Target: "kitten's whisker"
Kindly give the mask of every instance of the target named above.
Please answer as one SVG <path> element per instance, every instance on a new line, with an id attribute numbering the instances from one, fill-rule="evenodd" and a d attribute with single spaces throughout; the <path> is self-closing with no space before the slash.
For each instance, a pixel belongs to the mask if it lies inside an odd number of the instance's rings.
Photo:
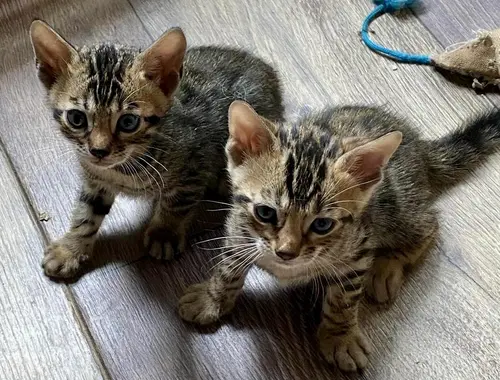
<path id="1" fill-rule="evenodd" d="M 137 165 L 142 169 L 140 173 L 142 173 L 146 175 L 146 180 L 147 178 L 150 187 L 153 187 L 153 180 L 154 182 L 158 188 L 160 193 L 160 200 L 161 198 L 161 191 L 160 186 L 157 180 L 152 175 L 144 165 L 143 165 L 139 162 L 134 160 L 136 165 Z M 151 191 L 154 191 L 154 189 L 151 189 Z"/>
<path id="2" fill-rule="evenodd" d="M 134 184 L 134 189 L 138 188 L 137 187 L 136 181 L 131 170 L 128 162 L 124 162 L 123 167 L 124 165 L 125 173 L 130 176 L 131 176 Z"/>
<path id="3" fill-rule="evenodd" d="M 338 274 L 337 269 L 334 265 L 320 256 L 318 256 L 319 261 L 318 261 L 321 265 L 321 267 L 328 273 L 332 271 L 334 275 L 333 279 L 342 289 L 345 294 L 346 292 L 345 287 L 344 287 L 340 277 Z"/>
<path id="4" fill-rule="evenodd" d="M 69 152 L 65 152 L 52 159 L 51 159 L 43 165 L 37 167 L 37 171 L 40 171 L 41 169 L 45 169 L 50 165 L 54 164 L 54 162 L 60 162 L 62 158 L 66 158 L 67 159 L 63 162 L 62 163 L 63 165 L 68 163 L 72 156 L 66 157 L 71 153 L 75 153 L 72 151 L 67 151 Z"/>
<path id="5" fill-rule="evenodd" d="M 344 289 L 344 293 L 345 292 L 345 288 L 343 286 L 344 281 L 342 280 L 344 279 L 348 281 L 353 288 L 354 286 L 354 285 L 351 279 L 347 277 L 348 276 L 340 271 L 338 272 L 341 274 L 336 274 L 336 277 L 338 277 L 340 283 Z M 337 259 L 341 264 L 347 267 L 352 271 L 354 271 L 354 269 L 347 264 L 343 262 L 342 262 L 338 259 Z M 334 263 L 328 262 L 332 268 L 335 267 Z M 360 278 L 358 277 L 360 276 L 356 276 L 356 279 Z"/>
<path id="6" fill-rule="evenodd" d="M 146 167 L 138 162 L 137 162 L 142 168 L 143 166 L 144 171 L 148 177 L 149 176 L 152 180 L 153 179 L 157 186 L 160 194 L 159 195 L 159 199 L 163 198 L 162 197 L 162 188 L 159 183 L 156 179 L 153 174 L 148 171 Z M 164 184 L 163 179 L 158 171 L 151 165 L 146 161 L 140 157 L 138 157 L 136 158 L 142 161 L 146 164 L 152 168 L 160 175 L 160 179 L 162 180 L 164 186 Z"/>
<path id="7" fill-rule="evenodd" d="M 157 136 L 158 136 L 167 140 L 167 141 L 175 143 L 174 139 L 170 136 L 163 134 L 159 131 L 154 131 L 153 133 Z M 164 152 L 168 154 L 168 152 L 165 152 L 164 150 Z M 157 149 L 159 149 L 158 147 Z"/>
<path id="8" fill-rule="evenodd" d="M 335 203 L 347 203 L 351 202 L 358 203 L 366 204 L 370 203 L 366 201 L 354 200 L 338 200 L 340 201 L 335 201 Z"/>
<path id="9" fill-rule="evenodd" d="M 369 184 L 374 182 L 378 182 L 379 180 L 379 178 L 375 178 L 375 179 L 367 181 L 362 183 L 356 184 L 345 189 L 335 194 L 332 198 L 334 198 L 340 195 L 345 192 L 354 188 Z"/>
<path id="10" fill-rule="evenodd" d="M 354 218 L 354 217 L 353 213 L 349 210 L 340 206 L 337 206 L 333 207 L 324 209 L 324 211 L 331 211 L 336 209 L 340 209 L 346 211 L 350 216 Z"/>
<path id="11" fill-rule="evenodd" d="M 145 163 L 147 165 L 153 169 L 158 175 L 162 183 L 162 187 L 161 189 L 165 188 L 165 184 L 163 178 L 163 177 L 159 171 L 150 163 L 145 160 L 141 157 L 138 157 L 138 159 L 139 159 Z M 164 166 L 165 170 L 167 169 Z M 153 159 L 155 158 L 149 157 Z"/>
<path id="12" fill-rule="evenodd" d="M 228 248 L 235 248 L 248 246 L 252 245 L 256 245 L 255 244 L 253 241 L 252 243 L 248 243 L 242 244 L 232 245 L 213 248 L 208 248 L 198 247 L 202 250 L 211 251 L 217 251 L 222 250 Z"/>
<path id="13" fill-rule="evenodd" d="M 238 251 L 242 248 L 234 248 L 229 250 L 218 254 L 208 260 L 209 263 L 215 260 L 227 255 L 229 256 L 233 256 L 233 257 L 238 254 L 234 253 Z"/>
<path id="14" fill-rule="evenodd" d="M 147 150 L 152 149 L 162 152 L 169 155 L 170 153 L 162 149 L 156 147 L 150 146 L 146 149 L 146 151 L 147 153 Z"/>
<path id="15" fill-rule="evenodd" d="M 208 199 L 206 200 L 202 200 L 199 202 L 209 202 L 223 205 L 233 207 L 234 205 L 230 203 L 218 201 L 212 200 L 208 200 Z"/>
<path id="16" fill-rule="evenodd" d="M 142 184 L 142 188 L 144 197 L 147 197 L 147 187 L 144 180 L 135 166 L 130 163 L 130 166 L 133 170 L 135 174 L 133 175 L 135 176 L 140 180 Z"/>
<path id="17" fill-rule="evenodd" d="M 168 169 L 156 159 L 150 155 L 149 155 L 146 153 L 143 154 L 147 157 L 148 157 L 153 160 L 159 165 L 166 171 L 168 172 Z"/>
<path id="18" fill-rule="evenodd" d="M 128 99 L 129 99 L 138 92 L 140 91 L 149 85 L 148 83 L 147 83 L 142 86 L 131 92 L 122 102 L 124 104 L 126 103 Z"/>
<path id="19" fill-rule="evenodd" d="M 244 236 L 220 236 L 222 237 L 218 237 L 205 240 L 195 243 L 196 245 L 213 241 L 225 239 L 231 240 L 232 239 L 244 239 L 257 241 L 258 239 L 252 237 Z"/>
<path id="20" fill-rule="evenodd" d="M 231 274 L 236 273 L 238 274 L 243 272 L 248 267 L 253 264 L 254 260 L 258 257 L 258 250 L 254 251 L 250 251 L 252 252 L 247 254 L 243 261 L 237 265 L 236 264 L 233 268 L 231 263 L 228 267 L 232 267 L 230 272 Z"/>
<path id="21" fill-rule="evenodd" d="M 255 250 L 254 246 L 249 248 L 245 249 L 236 253 L 237 254 L 229 255 L 213 266 L 210 270 L 211 271 L 215 268 L 222 265 L 226 265 L 229 261 L 228 267 L 229 273 L 232 273 L 231 267 L 236 263 L 239 262 L 247 257 L 248 252 L 251 252 L 254 248 Z M 230 261 L 234 259 L 234 262 Z"/>

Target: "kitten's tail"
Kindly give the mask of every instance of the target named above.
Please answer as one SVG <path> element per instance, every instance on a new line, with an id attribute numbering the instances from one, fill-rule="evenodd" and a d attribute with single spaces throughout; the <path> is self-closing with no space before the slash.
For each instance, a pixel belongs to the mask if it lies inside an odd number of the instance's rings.
<path id="1" fill-rule="evenodd" d="M 444 190 L 453 186 L 461 181 L 484 161 L 486 157 L 495 151 L 500 145 L 500 110 L 495 110 L 474 120 L 456 131 L 436 140 L 428 141 L 428 170 L 430 183 L 434 193 L 439 193 Z"/>

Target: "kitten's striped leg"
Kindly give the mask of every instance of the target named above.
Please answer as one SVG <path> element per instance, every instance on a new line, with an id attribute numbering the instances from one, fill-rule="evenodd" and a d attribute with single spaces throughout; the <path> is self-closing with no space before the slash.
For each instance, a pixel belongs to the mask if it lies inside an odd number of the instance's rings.
<path id="1" fill-rule="evenodd" d="M 188 190 L 175 195 L 175 199 L 170 198 L 157 201 L 155 208 L 155 212 L 149 226 L 144 235 L 144 243 L 149 255 L 157 259 L 164 260 L 170 260 L 177 257 L 184 251 L 185 247 L 186 235 L 196 211 L 196 207 L 202 198 L 204 189 Z"/>
<path id="2" fill-rule="evenodd" d="M 108 193 L 86 184 L 82 190 L 74 208 L 73 213 L 70 230 L 60 239 L 51 243 L 46 250 L 42 263 L 45 274 L 50 277 L 57 278 L 69 278 L 75 276 L 78 272 L 82 263 L 91 257 L 97 233 L 101 225 L 104 218 L 109 212 L 114 201 L 114 195 Z"/>
<path id="3" fill-rule="evenodd" d="M 235 302 L 243 287 L 246 276 L 248 272 L 248 267 L 239 269 L 240 260 L 235 256 L 234 258 L 226 257 L 222 263 L 215 271 L 212 276 L 208 281 L 190 286 L 181 298 L 179 302 L 179 313 L 182 319 L 186 321 L 202 325 L 207 325 L 216 322 L 223 316 L 227 314 L 233 309 Z"/>
<path id="4" fill-rule="evenodd" d="M 367 356 L 371 350 L 371 345 L 359 328 L 358 323 L 358 306 L 364 290 L 364 275 L 365 271 L 354 271 L 346 276 L 345 280 L 340 284 L 332 285 L 328 288 L 323 302 L 322 317 L 318 331 L 318 336 L 321 352 L 328 362 L 332 363 L 339 367 L 342 371 L 354 371 L 362 369 L 366 366 L 368 361 Z"/>
<path id="5" fill-rule="evenodd" d="M 371 300 L 381 304 L 393 301 L 398 293 L 404 281 L 405 268 L 415 264 L 419 258 L 431 248 L 436 239 L 438 231 L 438 224 L 436 219 L 434 222 L 430 223 L 428 229 L 427 234 L 420 238 L 420 243 L 409 249 L 389 249 L 383 248 L 376 250 L 373 266 L 369 276 L 367 276 L 367 294 Z"/>

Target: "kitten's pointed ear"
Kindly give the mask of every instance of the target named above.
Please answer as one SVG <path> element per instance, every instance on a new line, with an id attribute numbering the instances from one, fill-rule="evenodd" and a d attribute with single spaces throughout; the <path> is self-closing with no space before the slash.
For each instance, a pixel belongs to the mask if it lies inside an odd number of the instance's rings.
<path id="1" fill-rule="evenodd" d="M 237 166 L 241 164 L 245 157 L 253 156 L 257 156 L 270 147 L 273 141 L 273 136 L 270 130 L 272 123 L 258 115 L 252 107 L 245 102 L 236 100 L 229 107 L 228 119 L 229 129 L 229 139 L 226 147 L 226 151 L 231 164 Z"/>
<path id="2" fill-rule="evenodd" d="M 182 73 L 182 67 L 187 45 L 186 39 L 183 31 L 179 28 L 172 28 L 165 33 L 146 50 L 142 53 L 143 61 L 143 69 L 147 78 L 156 82 L 166 96 L 170 96 L 176 89 L 180 81 Z"/>
<path id="3" fill-rule="evenodd" d="M 76 49 L 72 46 L 57 33 L 47 24 L 40 20 L 35 20 L 31 23 L 30 30 L 30 36 L 36 59 L 37 67 L 39 71 L 39 78 L 46 87 L 50 88 L 61 75 L 67 71 L 69 65 L 74 57 L 78 56 Z"/>
<path id="4" fill-rule="evenodd" d="M 372 187 L 378 183 L 382 178 L 382 169 L 386 166 L 390 159 L 401 143 L 402 139 L 402 132 L 396 131 L 387 134 L 377 139 L 364 144 L 349 151 L 340 157 L 335 164 L 335 169 L 348 174 L 360 185 L 361 189 L 367 189 Z"/>

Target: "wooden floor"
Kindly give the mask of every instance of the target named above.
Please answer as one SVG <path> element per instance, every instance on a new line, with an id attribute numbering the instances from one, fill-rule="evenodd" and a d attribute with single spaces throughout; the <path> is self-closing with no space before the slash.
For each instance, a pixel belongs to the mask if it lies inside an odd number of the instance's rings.
<path id="1" fill-rule="evenodd" d="M 499 93 L 479 94 L 469 88 L 470 83 L 452 82 L 429 67 L 400 65 L 371 53 L 361 44 L 358 32 L 361 22 L 372 7 L 370 0 L 212 0 L 109 0 L 105 1 L 37 0 L 2 0 L 0 8 L 0 379 L 183 379 L 263 379 L 321 379 L 344 378 L 319 358 L 314 343 L 314 299 L 306 290 L 288 291 L 278 290 L 270 277 L 254 271 L 234 314 L 219 329 L 199 331 L 182 323 L 176 315 L 176 303 L 185 285 L 205 277 L 210 257 L 196 242 L 218 235 L 214 228 L 193 239 L 191 251 L 174 264 L 160 265 L 144 258 L 137 237 L 149 207 L 121 198 L 104 225 L 94 269 L 72 285 L 55 284 L 43 277 L 40 265 L 44 244 L 65 232 L 77 186 L 76 170 L 68 146 L 59 136 L 43 101 L 44 93 L 36 78 L 27 30 L 32 18 L 44 18 L 76 44 L 109 40 L 145 46 L 170 26 L 182 26 L 191 44 L 228 44 L 247 48 L 273 63 L 282 75 L 290 114 L 302 105 L 318 107 L 324 104 L 382 104 L 410 118 L 427 137 L 441 135 L 474 114 L 500 104 Z M 439 246 L 410 277 L 396 303 L 385 311 L 366 305 L 363 315 L 365 328 L 376 348 L 367 371 L 353 378 L 385 380 L 406 379 L 500 379 L 500 157 L 499 153 L 469 180 L 440 199 L 442 233 Z M 500 2 L 496 0 L 427 0 L 425 13 L 383 17 L 373 25 L 374 38 L 390 46 L 421 53 L 441 51 L 447 45 L 471 38 L 477 30 L 500 27 Z M 48 213 L 49 221 L 40 221 L 39 213 Z"/>

